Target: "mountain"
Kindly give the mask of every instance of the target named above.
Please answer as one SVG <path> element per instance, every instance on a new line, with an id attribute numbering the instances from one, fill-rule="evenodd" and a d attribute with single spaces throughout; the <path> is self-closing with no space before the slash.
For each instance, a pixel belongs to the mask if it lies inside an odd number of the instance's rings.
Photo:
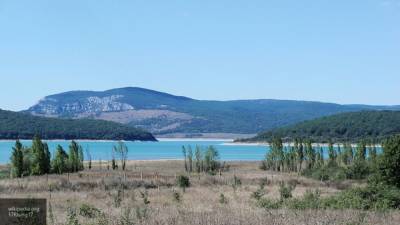
<path id="1" fill-rule="evenodd" d="M 303 122 L 290 126 L 276 129 L 262 133 L 253 138 L 241 141 L 253 142 L 268 141 L 273 137 L 281 137 L 290 141 L 296 138 L 312 138 L 314 141 L 325 142 L 330 139 L 334 141 L 350 141 L 355 142 L 364 139 L 368 139 L 381 140 L 395 134 L 400 134 L 400 111 L 362 111 L 360 112 L 356 112 L 344 113 Z"/>
<path id="2" fill-rule="evenodd" d="M 123 140 L 136 141 L 134 140 L 149 141 L 157 141 L 151 134 L 143 130 L 112 122 L 99 120 L 81 119 L 63 119 L 38 117 L 21 113 L 8 111 L 0 110 L 0 139 L 32 139 L 34 135 L 38 135 L 44 139 L 82 139 Z"/>
<path id="3" fill-rule="evenodd" d="M 117 122 L 133 126 L 141 127 L 155 134 L 183 133 L 188 134 L 213 133 L 223 133 L 254 134 L 262 131 L 292 124 L 302 121 L 343 112 L 359 111 L 366 109 L 400 109 L 398 106 L 380 106 L 344 105 L 316 102 L 262 99 L 256 100 L 214 101 L 198 100 L 186 97 L 178 96 L 146 89 L 133 87 L 129 87 L 98 92 L 94 91 L 74 91 L 48 96 L 41 100 L 26 111 L 33 115 L 48 117 L 67 118 L 91 118 Z"/>

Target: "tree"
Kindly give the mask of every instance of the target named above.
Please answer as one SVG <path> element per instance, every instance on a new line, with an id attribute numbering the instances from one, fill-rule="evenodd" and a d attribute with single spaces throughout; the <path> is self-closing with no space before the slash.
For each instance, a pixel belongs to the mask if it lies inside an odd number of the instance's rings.
<path id="1" fill-rule="evenodd" d="M 366 157 L 366 151 L 367 153 L 366 145 L 365 141 L 360 141 L 362 142 L 358 143 L 355 157 L 355 160 L 360 161 L 365 161 Z"/>
<path id="2" fill-rule="evenodd" d="M 187 154 L 188 156 L 188 162 L 189 168 L 188 168 L 190 173 L 193 172 L 193 152 L 191 146 L 190 147 L 189 145 Z"/>
<path id="3" fill-rule="evenodd" d="M 13 177 L 22 177 L 24 168 L 23 161 L 23 147 L 20 141 L 18 139 L 15 144 L 15 147 L 13 147 L 13 150 L 11 158 L 12 174 Z"/>
<path id="4" fill-rule="evenodd" d="M 71 143 L 69 147 L 68 161 L 69 167 L 70 172 L 78 172 L 80 168 L 79 164 L 79 146 L 77 142 L 73 141 L 71 141 Z"/>
<path id="5" fill-rule="evenodd" d="M 88 167 L 90 171 L 92 167 L 92 156 L 89 148 L 87 145 L 86 150 L 86 154 L 88 161 Z"/>
<path id="6" fill-rule="evenodd" d="M 295 141 L 295 148 L 297 152 L 297 157 L 299 166 L 299 170 L 297 171 L 301 172 L 302 168 L 302 166 L 304 159 L 303 145 L 301 140 L 296 138 Z"/>
<path id="7" fill-rule="evenodd" d="M 337 161 L 336 163 L 337 155 L 335 148 L 334 150 L 333 142 L 330 140 L 328 144 L 328 152 L 329 160 L 328 164 L 331 165 L 336 165 Z"/>
<path id="8" fill-rule="evenodd" d="M 44 145 L 39 136 L 35 136 L 32 143 L 32 158 L 33 156 L 31 167 L 32 167 L 31 170 L 32 175 L 40 175 L 45 174 L 46 168 L 46 161 L 47 157 L 45 152 L 45 148 Z"/>
<path id="9" fill-rule="evenodd" d="M 202 162 L 202 152 L 200 147 L 198 146 L 196 146 L 195 155 L 195 164 L 197 173 L 201 173 L 199 172 L 203 171 L 202 164 L 203 160 Z"/>
<path id="10" fill-rule="evenodd" d="M 400 135 L 389 138 L 383 142 L 383 152 L 378 162 L 377 169 L 377 174 L 378 174 L 377 178 L 380 182 L 395 186 L 400 188 Z"/>
<path id="11" fill-rule="evenodd" d="M 315 150 L 312 145 L 312 142 L 309 138 L 306 142 L 306 151 L 307 161 L 308 169 L 309 169 L 313 168 L 315 164 L 316 156 Z"/>
<path id="12" fill-rule="evenodd" d="M 375 165 L 377 160 L 377 149 L 375 144 L 371 144 L 369 147 L 369 159 L 372 164 Z"/>
<path id="13" fill-rule="evenodd" d="M 186 172 L 188 172 L 187 157 L 187 151 L 185 147 L 186 146 L 182 146 L 182 151 L 184 159 L 184 167 Z"/>
<path id="14" fill-rule="evenodd" d="M 44 174 L 49 174 L 51 171 L 51 154 L 49 150 L 48 144 L 47 143 L 43 143 L 44 159 L 43 166 L 43 170 Z"/>
<path id="15" fill-rule="evenodd" d="M 121 162 L 122 168 L 122 170 L 125 170 L 126 168 L 126 163 L 128 156 L 128 148 L 124 142 L 120 141 L 119 141 L 115 147 L 114 145 L 114 150 L 119 156 Z"/>
<path id="16" fill-rule="evenodd" d="M 54 158 L 52 162 L 53 173 L 54 172 L 60 174 L 61 174 L 68 171 L 68 167 L 67 163 L 68 159 L 68 155 L 67 154 L 62 147 L 63 146 L 58 145 L 56 150 Z"/>
<path id="17" fill-rule="evenodd" d="M 78 170 L 84 170 L 84 156 L 83 149 L 81 145 L 79 145 L 78 148 Z"/>
<path id="18" fill-rule="evenodd" d="M 220 165 L 219 160 L 219 154 L 217 150 L 212 146 L 209 146 L 207 150 L 204 155 L 204 162 L 205 166 L 204 170 L 207 172 L 215 172 L 219 169 Z"/>

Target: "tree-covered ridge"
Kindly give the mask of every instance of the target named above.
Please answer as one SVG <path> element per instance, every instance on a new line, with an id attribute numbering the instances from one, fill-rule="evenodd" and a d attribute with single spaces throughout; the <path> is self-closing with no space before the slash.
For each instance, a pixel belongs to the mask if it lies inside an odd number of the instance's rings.
<path id="1" fill-rule="evenodd" d="M 148 132 L 135 128 L 126 126 L 112 122 L 99 120 L 81 119 L 76 120 L 68 119 L 45 118 L 33 116 L 25 114 L 8 111 L 0 110 L 0 139 L 31 139 L 36 135 L 38 135 L 44 139 L 66 139 L 70 140 L 75 139 L 106 140 L 130 140 L 155 141 L 156 139 Z"/>
<path id="2" fill-rule="evenodd" d="M 223 101 L 200 100 L 183 97 L 141 88 L 128 87 L 96 92 L 90 91 L 74 91 L 48 96 L 43 99 L 37 104 L 29 108 L 26 112 L 36 115 L 48 117 L 71 118 L 91 118 L 112 121 L 143 128 L 155 134 L 162 134 L 181 133 L 190 134 L 213 133 L 229 133 L 252 134 L 284 126 L 295 124 L 299 122 L 339 113 L 366 110 L 393 110 L 400 109 L 400 106 L 343 105 L 337 104 L 307 101 L 276 100 L 270 99 L 243 100 Z"/>
<path id="3" fill-rule="evenodd" d="M 288 141 L 292 141 L 296 138 L 308 138 L 320 142 L 326 142 L 329 140 L 336 142 L 346 141 L 357 142 L 362 139 L 371 139 L 377 141 L 382 140 L 394 134 L 400 134 L 400 111 L 362 111 L 360 112 L 356 112 L 344 113 L 299 123 L 295 125 L 276 129 L 262 133 L 253 138 L 241 141 L 271 141 L 273 137 L 280 137 Z"/>

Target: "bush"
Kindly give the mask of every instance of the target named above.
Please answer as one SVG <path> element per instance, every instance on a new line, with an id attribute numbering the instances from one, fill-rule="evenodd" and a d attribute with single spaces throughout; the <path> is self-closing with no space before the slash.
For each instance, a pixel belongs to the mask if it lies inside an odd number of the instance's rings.
<path id="1" fill-rule="evenodd" d="M 241 178 L 239 178 L 236 176 L 233 177 L 232 186 L 235 191 L 236 191 L 238 187 L 242 185 L 242 183 L 240 179 Z"/>
<path id="2" fill-rule="evenodd" d="M 285 184 L 283 181 L 282 183 L 281 181 L 279 190 L 280 194 L 280 198 L 282 202 L 283 200 L 287 199 L 292 198 L 292 191 L 295 189 L 296 185 L 294 184 Z"/>
<path id="3" fill-rule="evenodd" d="M 190 182 L 189 177 L 182 175 L 181 175 L 177 177 L 176 182 L 177 186 L 183 189 L 184 190 L 189 187 L 190 187 Z"/>
<path id="4" fill-rule="evenodd" d="M 369 186 L 360 188 L 355 188 L 342 192 L 335 196 L 330 197 L 323 200 L 324 207 L 328 208 L 341 209 L 349 209 L 372 210 L 379 210 L 396 209 L 400 209 L 400 190 L 394 186 L 380 185 L 367 185 Z"/>
<path id="5" fill-rule="evenodd" d="M 318 168 L 308 169 L 307 169 L 302 172 L 302 175 L 318 180 L 323 181 L 337 181 L 346 179 L 347 175 L 347 172 L 345 168 L 341 167 L 336 164 L 328 164 Z"/>
<path id="6" fill-rule="evenodd" d="M 82 204 L 80 207 L 79 211 L 79 215 L 80 215 L 87 218 L 93 218 L 97 217 L 101 213 L 99 209 L 98 209 L 93 206 L 86 204 Z"/>
<path id="7" fill-rule="evenodd" d="M 221 193 L 219 199 L 219 203 L 222 204 L 227 204 L 228 203 L 228 199 L 226 198 L 224 194 Z"/>
<path id="8" fill-rule="evenodd" d="M 267 209 L 278 209 L 282 207 L 282 201 L 275 201 L 270 199 L 264 198 L 263 198 L 258 201 L 258 203 L 259 207 Z"/>
<path id="9" fill-rule="evenodd" d="M 307 190 L 304 196 L 300 199 L 293 199 L 289 201 L 287 201 L 288 208 L 293 209 L 299 210 L 312 209 L 318 209 L 322 207 L 322 206 L 320 198 L 320 194 L 319 190 L 312 191 L 308 190 Z"/>
<path id="10" fill-rule="evenodd" d="M 258 189 L 254 192 L 251 194 L 251 197 L 257 200 L 260 200 L 265 194 L 265 190 L 260 188 Z"/>
<path id="11" fill-rule="evenodd" d="M 356 161 L 347 169 L 346 173 L 346 177 L 349 179 L 355 179 L 357 180 L 364 179 L 369 175 L 371 171 L 369 166 L 367 162 L 365 161 Z"/>
<path id="12" fill-rule="evenodd" d="M 173 194 L 173 199 L 174 201 L 179 203 L 180 201 L 181 203 L 181 196 L 179 192 L 174 191 Z"/>

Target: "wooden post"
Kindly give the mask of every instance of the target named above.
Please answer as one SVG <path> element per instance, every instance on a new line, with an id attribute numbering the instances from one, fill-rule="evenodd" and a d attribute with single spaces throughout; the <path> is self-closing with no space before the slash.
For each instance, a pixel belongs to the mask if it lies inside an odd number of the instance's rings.
<path id="1" fill-rule="evenodd" d="M 140 172 L 141 181 L 143 181 L 143 171 Z"/>

